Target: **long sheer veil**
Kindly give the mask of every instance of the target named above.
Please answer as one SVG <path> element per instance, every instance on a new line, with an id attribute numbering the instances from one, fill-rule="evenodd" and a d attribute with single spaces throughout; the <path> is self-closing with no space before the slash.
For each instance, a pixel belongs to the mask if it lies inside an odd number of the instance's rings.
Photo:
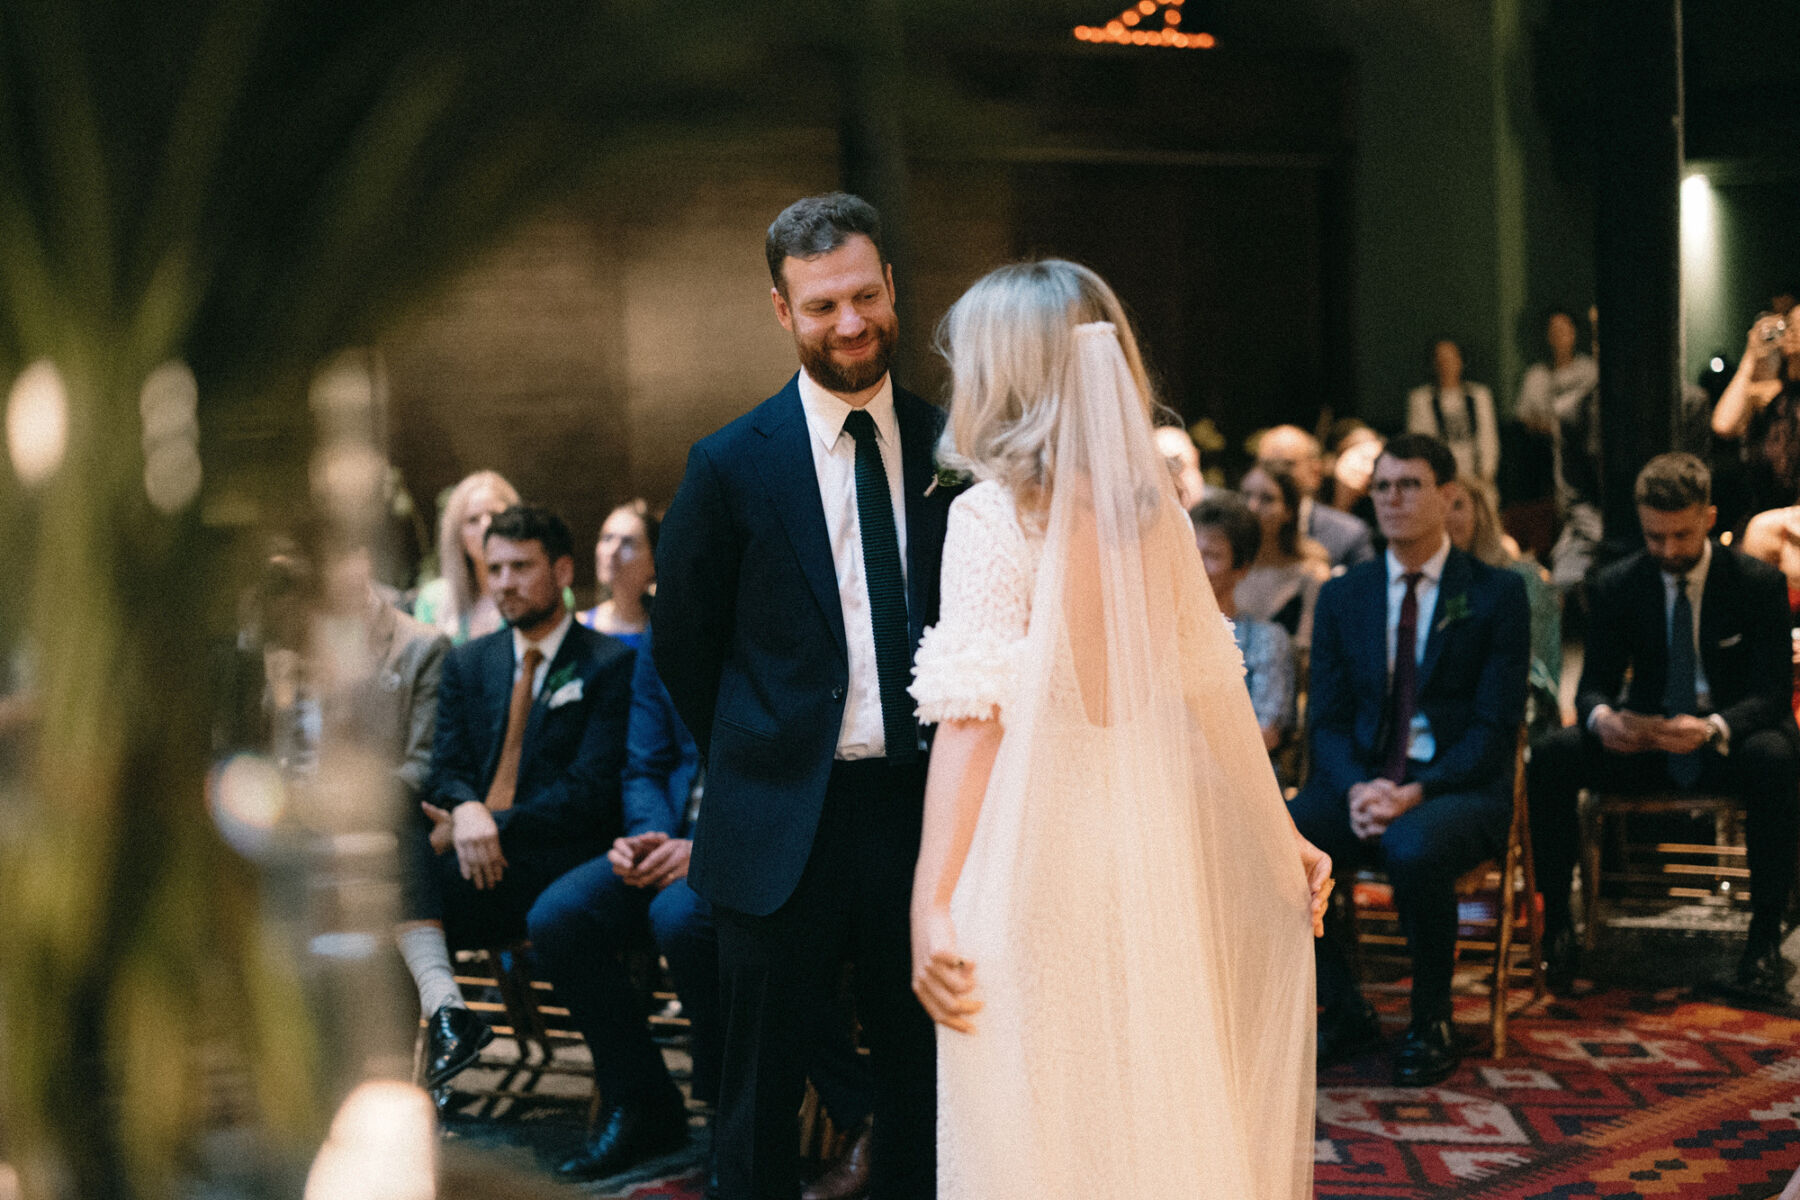
<path id="1" fill-rule="evenodd" d="M 1064 379 L 1030 620 L 1016 688 L 1003 714 L 1005 733 L 952 912 L 977 967 L 987 1003 L 974 1035 L 941 1037 L 941 1068 L 995 1107 L 993 1144 L 949 1130 L 944 1168 L 958 1177 L 956 1194 L 989 1197 L 1167 1197 L 1173 1181 L 1206 1180 L 1206 1195 L 1285 1199 L 1311 1195 L 1314 1000 L 1308 890 L 1293 837 L 1242 680 L 1242 658 L 1216 606 L 1113 324 L 1079 325 Z M 988 1166 L 1040 1163 L 1037 1179 L 985 1177 Z"/>

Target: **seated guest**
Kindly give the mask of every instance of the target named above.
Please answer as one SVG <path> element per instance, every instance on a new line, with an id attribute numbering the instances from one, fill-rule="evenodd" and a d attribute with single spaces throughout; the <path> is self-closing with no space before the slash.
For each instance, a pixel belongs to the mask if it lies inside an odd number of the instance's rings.
<path id="1" fill-rule="evenodd" d="M 494 515 L 520 502 L 518 493 L 508 481 L 492 470 L 482 470 L 465 477 L 450 492 L 441 507 L 437 543 L 439 577 L 422 586 L 412 612 L 418 620 L 436 627 L 456 644 L 499 630 L 503 618 L 495 606 L 483 558 L 483 535 Z"/>
<path id="2" fill-rule="evenodd" d="M 1800 507 L 1786 507 L 1757 514 L 1748 523 L 1741 546 L 1744 553 L 1777 568 L 1786 579 L 1790 626 L 1800 631 Z M 1800 715 L 1800 634 L 1796 638 L 1793 708 Z"/>
<path id="3" fill-rule="evenodd" d="M 1736 986 L 1760 999 L 1785 1001 L 1785 966 L 1780 951 L 1780 925 L 1800 852 L 1800 808 L 1796 799 L 1796 727 L 1791 706 L 1791 642 L 1784 580 L 1776 569 L 1709 540 L 1715 519 L 1708 468 L 1694 455 L 1670 452 L 1651 459 L 1638 476 L 1634 492 L 1645 548 L 1597 572 L 1589 583 L 1590 621 L 1577 703 L 1579 723 L 1536 742 L 1528 776 L 1538 884 L 1542 890 L 1553 982 L 1566 988 L 1576 969 L 1569 889 L 1578 850 L 1577 796 L 1581 788 L 1603 785 L 1610 791 L 1700 791 L 1736 795 L 1747 808 L 1746 844 L 1754 909 L 1736 977 Z"/>
<path id="4" fill-rule="evenodd" d="M 1272 752 L 1285 740 L 1295 723 L 1296 665 L 1290 638 L 1280 626 L 1238 613 L 1233 592 L 1255 558 L 1261 539 L 1260 525 L 1240 498 L 1224 492 L 1204 500 L 1191 511 L 1201 557 L 1221 613 L 1233 622 L 1233 632 L 1245 665 L 1245 678 L 1266 748 Z"/>
<path id="5" fill-rule="evenodd" d="M 1301 494 L 1292 475 L 1281 468 L 1260 466 L 1253 468 L 1240 483 L 1240 493 L 1252 514 L 1257 518 L 1261 532 L 1259 553 L 1235 591 L 1237 609 L 1255 619 L 1272 621 L 1283 628 L 1302 650 L 1309 644 L 1315 602 L 1320 583 L 1330 575 L 1326 552 L 1315 542 L 1300 533 L 1299 520 Z"/>
<path id="6" fill-rule="evenodd" d="M 1561 688 L 1562 642 L 1561 597 L 1542 567 L 1521 555 L 1517 543 L 1502 531 L 1490 491 L 1464 475 L 1455 484 L 1446 524 L 1453 545 L 1488 565 L 1516 572 L 1524 583 L 1531 614 L 1531 670 L 1526 722 L 1534 734 L 1561 727 Z"/>
<path id="7" fill-rule="evenodd" d="M 1289 807 L 1301 833 L 1345 868 L 1378 863 L 1388 874 L 1413 963 L 1411 1023 L 1393 1058 L 1393 1081 L 1400 1086 L 1432 1085 L 1452 1074 L 1461 1057 L 1451 1023 L 1451 983 L 1457 928 L 1456 878 L 1473 866 L 1502 852 L 1510 823 L 1514 748 L 1524 709 L 1529 651 L 1529 616 L 1522 583 L 1513 573 L 1493 568 L 1452 546 L 1445 528 L 1456 467 L 1449 448 L 1435 438 L 1407 434 L 1388 443 L 1376 466 L 1372 486 L 1378 522 L 1389 543 L 1383 560 L 1364 564 L 1325 584 L 1320 594 L 1313 643 L 1308 715 L 1313 774 Z M 1320 997 L 1319 1062 L 1325 1065 L 1375 1043 L 1378 1035 L 1373 1012 L 1357 991 L 1341 928 L 1333 921 L 1316 945 Z"/>
<path id="8" fill-rule="evenodd" d="M 1175 482 L 1178 499 L 1184 509 L 1191 508 L 1203 498 L 1208 490 L 1202 473 L 1199 449 L 1186 430 L 1176 425 L 1165 425 L 1155 428 L 1154 435 L 1157 448 L 1164 456 Z"/>
<path id="9" fill-rule="evenodd" d="M 596 578 L 602 597 L 596 607 L 577 613 L 577 619 L 586 626 L 619 639 L 635 649 L 641 649 L 648 622 L 648 603 L 655 578 L 654 553 L 659 524 L 645 500 L 635 499 L 615 508 L 604 520 L 595 549 Z"/>
<path id="10" fill-rule="evenodd" d="M 235 674 L 246 686 L 232 736 L 233 744 L 265 748 L 286 768 L 306 775 L 318 769 L 320 759 L 348 751 L 346 765 L 379 764 L 387 768 L 389 789 L 370 799 L 370 812 L 390 827 L 395 815 L 412 815 L 429 770 L 441 668 L 450 643 L 434 630 L 393 607 L 383 598 L 373 577 L 373 556 L 366 547 L 337 545 L 323 550 L 324 569 L 316 578 L 310 560 L 293 547 L 284 547 L 266 560 L 257 592 L 254 628 L 245 640 L 257 644 L 261 661 L 245 663 Z"/>
<path id="11" fill-rule="evenodd" d="M 400 939 L 428 1017 L 427 1085 L 435 1089 L 471 1063 L 492 1032 L 463 1005 L 451 973 L 447 946 L 496 946 L 527 936 L 532 907 L 556 878 L 603 855 L 621 830 L 620 802 L 634 651 L 573 622 L 562 598 L 574 572 L 571 536 L 562 520 L 543 508 L 514 506 L 494 517 L 484 536 L 484 559 L 496 606 L 510 627 L 459 646 L 444 661 L 425 817 L 411 840 Z M 676 1089 L 634 1093 L 629 1068 L 619 1062 L 608 1016 L 589 1007 L 598 955 L 559 961 L 551 976 L 588 1044 L 607 1111 L 604 1123 L 637 1158 L 680 1146 L 687 1134 L 686 1107 Z"/>
<path id="12" fill-rule="evenodd" d="M 1464 380 L 1464 358 L 1458 343 L 1445 337 L 1433 343 L 1430 361 L 1434 382 L 1412 388 L 1407 399 L 1407 431 L 1440 438 L 1450 447 L 1458 464 L 1458 473 L 1472 476 L 1492 488 L 1496 483 L 1500 446 L 1493 396 L 1487 385 Z"/>
<path id="13" fill-rule="evenodd" d="M 1554 583 L 1562 593 L 1575 595 L 1595 562 L 1602 536 L 1598 371 L 1594 356 L 1578 352 L 1577 316 L 1568 309 L 1553 309 L 1546 317 L 1546 341 L 1551 353 L 1548 360 L 1533 364 L 1525 373 L 1516 402 L 1516 417 L 1525 428 L 1551 436 L 1553 474 L 1557 511 L 1561 526 L 1550 556 Z"/>
<path id="14" fill-rule="evenodd" d="M 1319 492 L 1325 481 L 1322 449 L 1317 438 L 1294 425 L 1280 425 L 1265 432 L 1256 446 L 1259 465 L 1289 471 L 1300 489 L 1299 526 L 1304 535 L 1323 546 L 1334 569 L 1340 569 L 1375 557 L 1368 524 L 1349 513 L 1320 502 Z"/>
<path id="15" fill-rule="evenodd" d="M 624 830 L 607 855 L 568 872 L 542 894 L 529 917 L 534 951 L 552 978 L 575 978 L 593 990 L 583 1005 L 611 1025 L 603 1037 L 617 1069 L 631 1076 L 625 1092 L 653 1096 L 675 1086 L 649 1033 L 644 1008 L 620 960 L 621 951 L 643 943 L 646 931 L 668 964 L 683 1010 L 691 1022 L 692 1097 L 709 1106 L 717 1101 L 722 1049 L 718 953 L 710 906 L 686 882 L 701 779 L 700 755 L 658 676 L 647 637 L 641 642 L 635 667 L 623 786 Z M 808 1073 L 836 1127 L 860 1133 L 851 1149 L 805 1195 L 812 1200 L 837 1200 L 866 1191 L 872 1081 L 841 1013 L 821 1017 L 818 1049 Z M 630 1165 L 613 1122 L 601 1123 L 582 1152 L 558 1168 L 563 1178 L 590 1179 L 615 1174 Z M 587 969 L 568 969 L 571 960 L 581 960 Z"/>
<path id="16" fill-rule="evenodd" d="M 1331 452 L 1327 467 L 1327 482 L 1322 491 L 1322 499 L 1333 507 L 1360 517 L 1373 531 L 1374 521 L 1373 504 L 1368 492 L 1375 461 L 1385 441 L 1381 434 L 1365 423 L 1355 418 L 1344 418 L 1334 422 L 1331 432 Z"/>

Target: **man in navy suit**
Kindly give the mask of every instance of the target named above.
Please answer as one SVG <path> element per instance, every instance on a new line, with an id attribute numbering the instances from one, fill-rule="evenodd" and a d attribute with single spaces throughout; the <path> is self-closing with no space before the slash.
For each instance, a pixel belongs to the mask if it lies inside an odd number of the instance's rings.
<path id="1" fill-rule="evenodd" d="M 881 250 L 879 218 L 867 202 L 840 193 L 798 201 L 774 220 L 766 242 L 776 317 L 794 339 L 802 370 L 775 396 L 694 446 L 660 538 L 654 652 L 664 683 L 707 761 L 707 795 L 692 854 L 689 882 L 714 906 L 728 1029 L 715 1150 L 723 1200 L 794 1200 L 796 1119 L 820 1000 L 835 993 L 846 958 L 854 964 L 855 999 L 876 1077 L 872 1157 L 875 1194 L 886 1200 L 929 1200 L 935 1193 L 935 1034 L 910 988 L 909 901 L 922 818 L 926 754 L 906 689 L 919 632 L 936 619 L 939 564 L 949 496 L 931 490 L 939 411 L 894 385 L 886 369 L 897 332 L 892 271 Z"/>
<path id="2" fill-rule="evenodd" d="M 1267 430 L 1257 444 L 1258 464 L 1273 467 L 1285 467 L 1294 478 L 1303 493 L 1299 521 L 1302 532 L 1325 548 L 1335 572 L 1375 558 L 1370 529 L 1358 517 L 1317 502 L 1316 497 L 1323 482 L 1322 447 L 1316 437 L 1295 425 L 1281 425 Z"/>
<path id="3" fill-rule="evenodd" d="M 1785 584 L 1776 569 L 1709 539 L 1716 518 L 1706 464 L 1689 453 L 1660 454 L 1642 469 L 1634 488 L 1645 548 L 1595 573 L 1589 584 L 1590 625 L 1577 701 L 1579 721 L 1536 742 L 1529 773 L 1536 875 L 1544 899 L 1552 984 L 1565 988 L 1577 973 L 1569 893 L 1579 836 L 1575 802 L 1581 787 L 1603 784 L 1612 791 L 1722 791 L 1740 798 L 1747 808 L 1746 844 L 1754 913 L 1734 985 L 1760 1002 L 1786 1003 L 1785 966 L 1780 951 L 1780 926 L 1800 853 L 1800 799 L 1796 799 L 1798 730 L 1791 710 L 1791 641 Z"/>
<path id="4" fill-rule="evenodd" d="M 1433 1085 L 1454 1072 L 1460 1057 L 1451 1022 L 1451 983 L 1457 922 L 1455 882 L 1464 871 L 1503 850 L 1510 821 L 1516 738 L 1524 713 L 1529 661 L 1529 611 L 1521 579 L 1453 548 L 1444 527 L 1457 463 L 1446 445 L 1428 435 L 1406 435 L 1389 442 L 1376 464 L 1371 491 L 1388 548 L 1383 558 L 1354 568 L 1323 586 L 1316 606 L 1308 715 L 1312 748 L 1312 776 L 1290 806 L 1301 833 L 1345 868 L 1367 861 L 1381 865 L 1389 877 L 1413 962 L 1412 1021 L 1393 1061 L 1393 1082 L 1404 1087 Z M 1316 945 L 1320 999 L 1319 1061 L 1326 1064 L 1376 1042 L 1375 1016 L 1357 990 L 1340 929 L 1330 926 Z"/>
<path id="5" fill-rule="evenodd" d="M 620 829 L 620 791 L 634 654 L 626 645 L 574 623 L 561 598 L 573 575 L 572 539 L 564 522 L 545 509 L 515 506 L 494 517 L 483 544 L 496 605 L 510 627 L 451 650 L 442 669 L 431 768 L 421 808 L 427 818 L 411 840 L 400 937 L 406 954 L 408 938 L 475 947 L 500 945 L 525 936 L 533 903 L 564 872 L 605 853 Z M 471 1063 L 492 1033 L 461 1004 L 445 958 L 435 1005 L 427 1001 L 429 1048 L 427 1083 L 434 1088 Z M 671 1093 L 646 1097 L 605 1094 L 608 1106 L 633 1105 L 646 1111 L 644 1143 L 660 1145 L 686 1133 L 685 1106 Z M 590 1014 L 571 1001 L 571 1019 L 587 1034 Z M 589 1038 L 597 1066 L 606 1060 L 606 1047 Z"/>

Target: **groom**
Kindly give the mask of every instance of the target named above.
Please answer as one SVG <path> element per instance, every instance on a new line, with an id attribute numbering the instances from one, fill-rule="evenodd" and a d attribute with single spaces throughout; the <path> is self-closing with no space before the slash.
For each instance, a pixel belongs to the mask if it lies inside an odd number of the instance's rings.
<path id="1" fill-rule="evenodd" d="M 909 898 L 922 821 L 925 748 L 906 690 L 919 633 L 937 618 L 939 561 L 950 497 L 930 495 L 939 410 L 891 383 L 887 367 L 897 335 L 892 271 L 883 254 L 878 214 L 859 197 L 836 193 L 797 201 L 770 225 L 766 245 L 776 317 L 794 339 L 802 370 L 775 396 L 694 446 L 659 540 L 654 657 L 676 707 L 708 760 L 707 799 L 692 853 L 689 883 L 715 907 L 727 1029 L 715 1149 L 721 1200 L 794 1200 L 797 1123 L 809 1050 L 821 1036 L 804 1026 L 852 962 L 858 1011 L 875 1076 L 873 1190 L 883 1200 L 929 1200 L 935 1193 L 935 1043 L 932 1025 L 910 990 Z"/>

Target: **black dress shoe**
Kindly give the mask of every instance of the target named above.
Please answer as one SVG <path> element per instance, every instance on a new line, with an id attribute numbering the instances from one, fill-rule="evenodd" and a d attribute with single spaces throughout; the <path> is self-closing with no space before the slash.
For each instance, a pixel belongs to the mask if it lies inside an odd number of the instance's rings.
<path id="1" fill-rule="evenodd" d="M 1445 1017 L 1409 1027 L 1395 1054 L 1393 1062 L 1393 1082 L 1398 1087 L 1424 1087 L 1434 1085 L 1449 1077 L 1459 1067 L 1461 1053 L 1451 1021 Z"/>
<path id="2" fill-rule="evenodd" d="M 1749 999 L 1770 1004 L 1787 1004 L 1791 1002 L 1787 987 L 1788 965 L 1782 955 L 1779 941 L 1775 938 L 1752 936 L 1746 946 L 1737 969 L 1735 980 L 1736 990 Z"/>
<path id="3" fill-rule="evenodd" d="M 466 1007 L 446 1004 L 437 1009 L 427 1022 L 427 1048 L 428 1052 L 426 1086 L 428 1090 L 435 1090 L 476 1061 L 482 1048 L 492 1041 L 494 1034 L 481 1018 Z"/>
<path id="4" fill-rule="evenodd" d="M 1373 1009 L 1366 1001 L 1358 999 L 1354 1003 L 1343 1006 L 1343 1011 L 1334 1014 L 1329 1010 L 1320 1015 L 1317 1033 L 1317 1066 L 1321 1068 L 1345 1061 L 1374 1048 L 1381 1043 L 1380 1027 Z"/>
<path id="5" fill-rule="evenodd" d="M 1567 995 L 1572 992 L 1580 969 L 1580 946 L 1572 925 L 1563 924 L 1547 930 L 1544 946 L 1546 972 L 1545 981 L 1549 990 L 1556 995 Z"/>
<path id="6" fill-rule="evenodd" d="M 688 1125 L 685 1105 L 677 1098 L 672 1102 L 615 1106 L 604 1112 L 595 1131 L 582 1151 L 559 1166 L 556 1175 L 564 1180 L 591 1180 L 619 1174 L 644 1161 L 680 1149 L 688 1140 Z"/>

